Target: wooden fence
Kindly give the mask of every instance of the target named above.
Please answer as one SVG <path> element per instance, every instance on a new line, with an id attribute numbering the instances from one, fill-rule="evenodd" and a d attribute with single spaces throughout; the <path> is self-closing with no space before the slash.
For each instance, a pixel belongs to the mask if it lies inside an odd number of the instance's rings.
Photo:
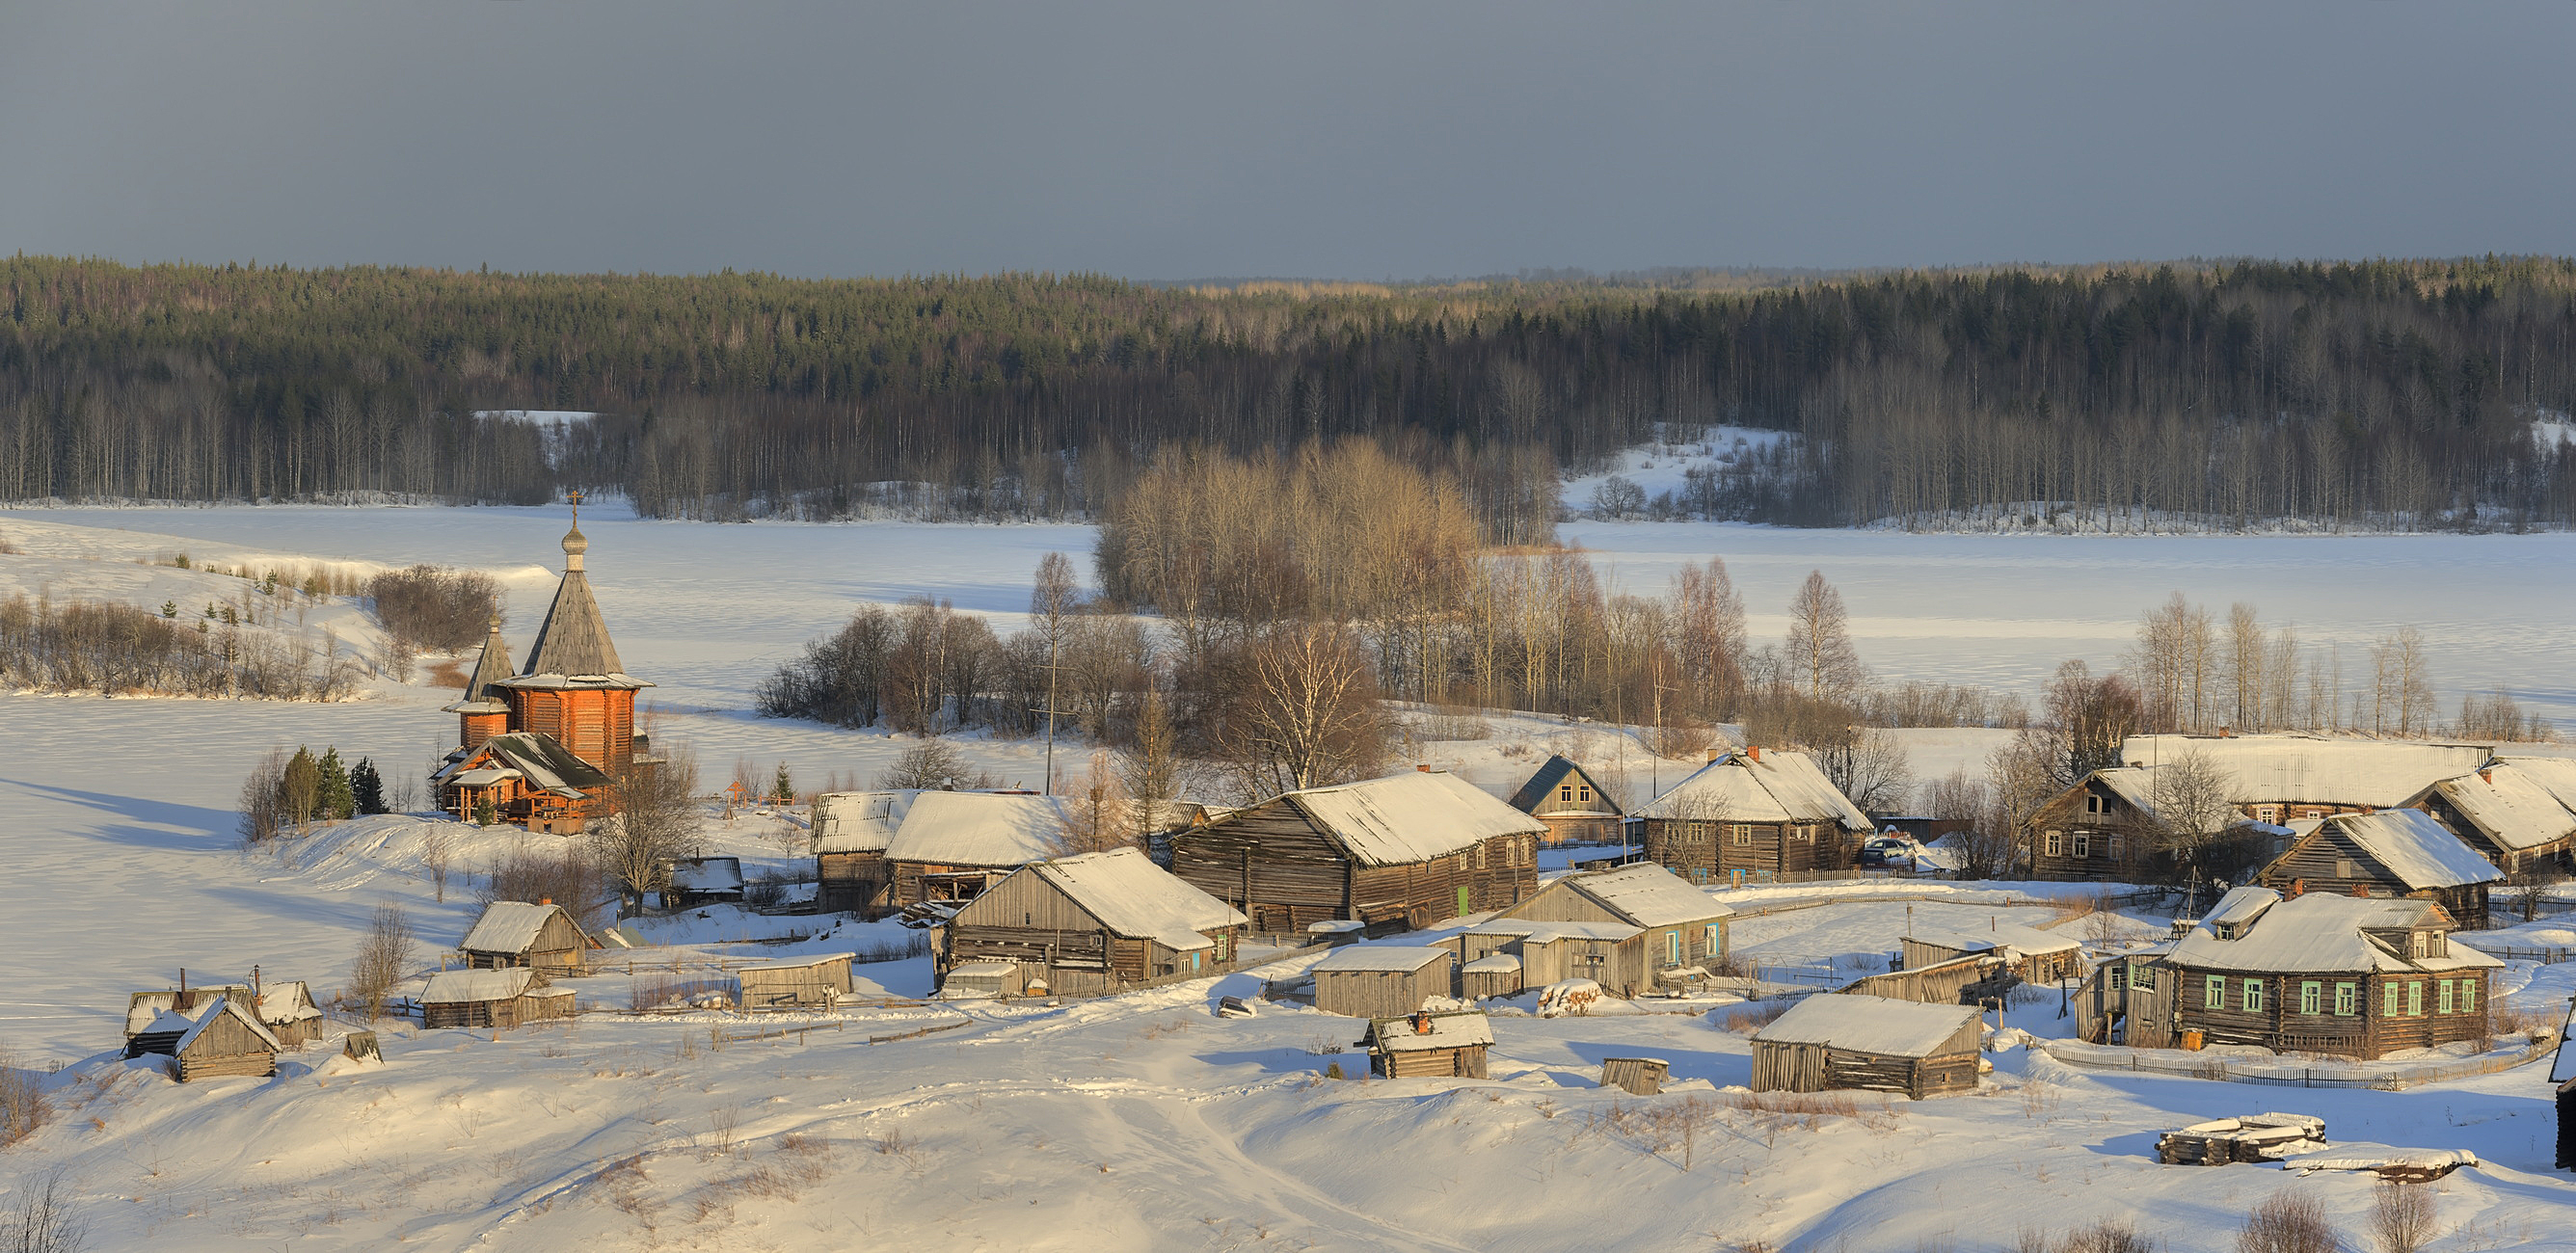
<path id="1" fill-rule="evenodd" d="M 2162 1050 L 2139 1050 L 2113 1045 L 2090 1045 L 2064 1040 L 2032 1041 L 2032 1050 L 2056 1061 L 2086 1069 L 2161 1074 L 2249 1084 L 2293 1087 L 2398 1090 L 2416 1085 L 2502 1072 L 2551 1056 L 2559 1046 L 2557 1041 L 2535 1042 L 2513 1055 L 2445 1063 L 2331 1062 L 2309 1064 L 2297 1060 L 2220 1056 L 2177 1058 Z"/>
<path id="2" fill-rule="evenodd" d="M 2576 948 L 2554 947 L 2489 946 L 2469 943 L 2472 933 L 2458 933 L 2455 938 L 2473 948 L 2496 957 L 2509 960 L 2529 960 L 2544 964 L 2558 964 L 2576 960 Z"/>

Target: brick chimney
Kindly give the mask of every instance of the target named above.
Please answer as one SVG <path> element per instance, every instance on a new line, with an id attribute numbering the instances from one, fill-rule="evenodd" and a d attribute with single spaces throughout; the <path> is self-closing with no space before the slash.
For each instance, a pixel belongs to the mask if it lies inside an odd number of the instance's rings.
<path id="1" fill-rule="evenodd" d="M 555 904 L 550 896 L 541 896 L 537 903 L 543 906 L 550 906 Z"/>
<path id="2" fill-rule="evenodd" d="M 1761 760 L 1761 750 L 1758 745 L 1747 747 L 1747 752 L 1751 761 L 1758 764 Z"/>
<path id="3" fill-rule="evenodd" d="M 1416 770 L 1421 773 L 1430 773 L 1434 770 L 1429 764 L 1417 764 Z"/>

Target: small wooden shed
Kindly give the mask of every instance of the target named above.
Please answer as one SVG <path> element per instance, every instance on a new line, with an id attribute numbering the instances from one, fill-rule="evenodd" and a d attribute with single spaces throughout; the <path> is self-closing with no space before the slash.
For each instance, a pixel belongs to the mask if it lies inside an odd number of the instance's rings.
<path id="1" fill-rule="evenodd" d="M 739 1006 L 745 1010 L 780 1009 L 813 1006 L 830 1006 L 838 997 L 852 992 L 851 969 L 855 954 L 837 953 L 744 966 L 737 972 L 740 986 Z"/>
<path id="2" fill-rule="evenodd" d="M 1361 1044 L 1370 1054 L 1372 1073 L 1387 1078 L 1488 1078 L 1487 1051 L 1493 1042 L 1490 1020 L 1482 1011 L 1416 1012 L 1408 1015 L 1373 1019 Z"/>
<path id="3" fill-rule="evenodd" d="M 1662 1084 L 1669 1074 L 1669 1063 L 1663 1059 L 1645 1058 L 1605 1058 L 1599 1086 L 1605 1088 L 1616 1087 L 1635 1095 L 1660 1095 Z"/>
<path id="4" fill-rule="evenodd" d="M 586 951 L 597 946 L 567 910 L 548 899 L 536 903 L 493 901 L 459 946 L 470 969 L 497 969 L 529 967 L 553 971 L 579 971 L 585 967 Z"/>
<path id="5" fill-rule="evenodd" d="M 1464 963 L 1460 968 L 1460 995 L 1469 999 L 1516 995 L 1525 989 L 1522 959 L 1513 953 L 1496 951 Z"/>
<path id="6" fill-rule="evenodd" d="M 1501 952 L 1519 957 L 1523 986 L 1540 986 L 1573 978 L 1591 979 L 1612 995 L 1631 998 L 1647 988 L 1650 976 L 1645 933 L 1638 928 L 1617 922 L 1544 922 L 1504 916 L 1472 926 L 1458 938 L 1461 958 L 1473 962 Z"/>
<path id="7" fill-rule="evenodd" d="M 673 859 L 666 868 L 666 888 L 662 892 L 665 908 L 687 909 L 709 904 L 742 902 L 745 897 L 745 882 L 739 858 L 732 856 L 705 856 Z"/>
<path id="8" fill-rule="evenodd" d="M 550 987 L 542 970 L 526 967 L 446 971 L 432 976 L 421 998 L 425 1028 L 509 1028 L 540 1020 L 571 1017 L 575 1005 L 573 989 Z"/>
<path id="9" fill-rule="evenodd" d="M 1452 995 L 1455 955 L 1443 946 L 1356 945 L 1337 949 L 1313 966 L 1315 1006 L 1325 1012 L 1373 1019 L 1405 1015 L 1419 1011 L 1430 997 Z"/>
<path id="10" fill-rule="evenodd" d="M 2024 926 L 1991 920 L 1987 929 L 1917 929 L 1901 941 L 1902 968 L 1912 970 L 1944 964 L 1969 956 L 1990 956 L 2002 959 L 2019 979 L 2039 985 L 2083 975 L 2082 946 L 2076 939 Z"/>
<path id="11" fill-rule="evenodd" d="M 226 1076 L 261 1077 L 275 1074 L 279 1042 L 241 1001 L 227 996 L 205 1000 L 188 1012 L 162 1011 L 128 1040 L 125 1056 L 132 1058 L 153 1054 L 172 1056 L 174 1077 L 182 1082 Z"/>
<path id="12" fill-rule="evenodd" d="M 1978 1080 L 1982 1032 L 1979 1011 L 1973 1007 L 1933 1005 L 1861 995 L 1823 994 L 1808 997 L 1753 1036 L 1752 1087 L 1755 1091 L 1815 1092 L 1834 1088 L 1900 1092 L 1914 1099 L 1975 1091 Z"/>

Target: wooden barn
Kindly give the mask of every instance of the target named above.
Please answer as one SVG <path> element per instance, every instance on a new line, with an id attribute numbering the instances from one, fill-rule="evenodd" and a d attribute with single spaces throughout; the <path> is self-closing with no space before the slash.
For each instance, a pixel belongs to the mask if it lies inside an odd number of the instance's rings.
<path id="1" fill-rule="evenodd" d="M 1735 877 L 1843 870 L 1852 867 L 1860 845 L 1874 829 L 1868 818 L 1835 787 L 1811 758 L 1801 753 L 1749 747 L 1741 751 L 1715 754 L 1708 764 L 1635 813 L 1642 821 L 1645 860 L 1661 865 L 1693 884 L 1723 882 Z"/>
<path id="2" fill-rule="evenodd" d="M 1494 1041 L 1489 1018 L 1482 1011 L 1417 1012 L 1410 1015 L 1372 1019 L 1360 1046 L 1370 1055 L 1372 1073 L 1384 1078 L 1488 1078 L 1487 1051 Z"/>
<path id="3" fill-rule="evenodd" d="M 1546 824 L 1547 832 L 1543 839 L 1549 844 L 1572 843 L 1615 844 L 1623 840 L 1624 813 L 1617 801 L 1576 763 L 1561 755 L 1551 755 L 1523 784 L 1506 803 Z"/>
<path id="4" fill-rule="evenodd" d="M 1265 934 L 1301 933 L 1314 922 L 1342 919 L 1361 921 L 1377 934 L 1423 927 L 1444 918 L 1509 907 L 1536 892 L 1536 846 L 1547 826 L 1453 775 L 1426 770 L 1345 785 L 1293 791 L 1172 836 L 1172 872 L 1248 916 L 1253 931 Z"/>
<path id="5" fill-rule="evenodd" d="M 2394 1051 L 2482 1038 L 2488 1035 L 2489 974 L 2503 963 L 2450 939 L 2454 921 L 2433 900 L 2355 897 L 2312 892 L 2289 900 L 2265 887 L 2232 889 L 2210 913 L 2152 966 L 2161 1004 L 2170 1006 L 2171 1027 L 2130 1015 L 2128 1040 L 2144 1047 L 2163 1041 L 2256 1045 L 2280 1051 L 2375 1059 Z"/>
<path id="6" fill-rule="evenodd" d="M 546 898 L 534 903 L 503 901 L 492 902 L 459 946 L 469 969 L 524 967 L 577 972 L 586 967 L 586 951 L 597 946 L 567 910 Z"/>
<path id="7" fill-rule="evenodd" d="M 1246 921 L 1243 914 L 1157 866 L 1140 849 L 1124 848 L 1032 863 L 1006 876 L 961 908 L 940 933 L 933 966 L 942 979 L 952 968 L 1004 960 L 1021 966 L 1020 985 L 1062 996 L 1096 996 L 1233 969 Z"/>
<path id="8" fill-rule="evenodd" d="M 2264 867 L 2257 877 L 2259 885 L 2290 895 L 2319 894 L 2423 899 L 2439 903 L 2458 927 L 2480 930 L 2487 925 L 2489 886 L 2502 880 L 2503 874 L 2429 814 L 2412 808 L 2331 816 L 2292 841 L 2287 851 Z"/>
<path id="9" fill-rule="evenodd" d="M 1500 916 L 1470 927 L 1457 938 L 1462 963 L 1473 964 L 1501 954 L 1516 959 L 1519 983 L 1526 989 L 1577 978 L 1594 980 L 1608 994 L 1629 999 L 1652 988 L 1654 971 L 1644 930 L 1620 922 L 1551 922 Z"/>
<path id="10" fill-rule="evenodd" d="M 926 902 L 963 903 L 1026 864 L 1064 854 L 1073 845 L 1070 825 L 1060 799 L 1026 792 L 963 792 L 925 791 L 910 793 L 888 807 L 895 823 L 883 849 L 884 903 L 878 912 L 892 912 Z"/>
<path id="11" fill-rule="evenodd" d="M 132 1058 L 155 1055 L 171 1056 L 173 1076 L 182 1083 L 217 1077 L 262 1077 L 275 1074 L 280 1042 L 256 1019 L 244 1000 L 218 995 L 204 1000 L 187 1011 L 163 1010 L 128 1039 L 124 1056 Z"/>
<path id="12" fill-rule="evenodd" d="M 1649 862 L 1561 876 L 1526 900 L 1504 912 L 1506 917 L 1551 922 L 1616 923 L 1636 928 L 1642 933 L 1642 991 L 1651 984 L 1655 972 L 1699 967 L 1710 972 L 1727 957 L 1727 921 L 1734 911 L 1658 864 Z"/>
<path id="13" fill-rule="evenodd" d="M 1978 1085 L 1982 1031 L 1980 1011 L 1970 1006 L 1928 1004 L 1858 995 L 1822 994 L 1807 997 L 1753 1037 L 1752 1090 L 1810 1092 L 1834 1089 L 1874 1090 L 1904 1094 L 1914 1099 L 1974 1092 Z"/>
<path id="14" fill-rule="evenodd" d="M 1358 945 L 1335 950 L 1312 968 L 1316 1007 L 1324 1012 L 1364 1018 L 1396 1017 L 1419 1012 L 1430 998 L 1452 996 L 1456 957 L 1448 948 L 1428 946 Z"/>
<path id="15" fill-rule="evenodd" d="M 737 1004 L 745 1011 L 806 1007 L 827 1007 L 852 991 L 851 969 L 855 954 L 837 953 L 747 965 L 738 970 L 739 994 Z"/>
<path id="16" fill-rule="evenodd" d="M 668 863 L 662 895 L 666 909 L 688 909 L 710 904 L 743 902 L 745 895 L 745 882 L 739 858 L 732 856 L 703 856 L 673 859 Z"/>
<path id="17" fill-rule="evenodd" d="M 549 986 L 543 970 L 527 967 L 443 971 L 431 977 L 421 999 L 425 1028 L 510 1028 L 542 1020 L 572 1017 L 574 1009 L 574 990 Z"/>
<path id="18" fill-rule="evenodd" d="M 2491 759 L 2486 745 L 2352 740 L 2293 734 L 2263 735 L 2138 735 L 2123 741 L 2119 765 L 2095 772 L 2033 812 L 2021 827 L 2034 878 L 2071 881 L 2134 881 L 2141 876 L 2152 845 L 2145 835 L 2155 829 L 2158 770 L 2191 757 L 2206 763 L 2228 779 L 2228 798 L 2244 822 L 2284 826 L 2297 821 L 2420 805 L 2441 781 L 2476 772 Z"/>
<path id="19" fill-rule="evenodd" d="M 1909 970 L 1951 963 L 1965 956 L 1995 957 L 2021 981 L 2051 985 L 2063 979 L 2081 977 L 2084 972 L 2081 943 L 2073 938 L 2017 924 L 2004 924 L 1991 919 L 1987 928 L 1962 930 L 1918 928 L 1903 937 L 1900 949 L 1902 968 Z"/>
<path id="20" fill-rule="evenodd" d="M 2576 800 L 2576 760 L 2553 758 L 2501 758 L 2489 768 L 2438 783 L 2425 808 L 2507 876 L 2526 871 L 2547 874 L 2564 873 L 2576 864 L 2576 813 L 2568 807 Z"/>
<path id="21" fill-rule="evenodd" d="M 277 1040 L 282 1049 L 297 1050 L 322 1037 L 327 1022 L 303 981 L 264 981 L 258 985 L 202 985 L 186 989 L 136 993 L 130 997 L 126 1033 L 129 1040 L 165 1011 L 191 1013 L 211 997 L 225 996 L 240 1002 Z"/>
<path id="22" fill-rule="evenodd" d="M 1459 968 L 1459 995 L 1465 999 L 1477 1000 L 1491 997 L 1516 995 L 1529 986 L 1524 982 L 1522 960 L 1515 953 L 1498 949 L 1461 964 Z"/>
<path id="23" fill-rule="evenodd" d="M 1925 966 L 1905 968 L 1861 977 L 1836 992 L 1944 1005 L 1981 1005 L 2006 994 L 2017 977 L 2011 974 L 2002 958 L 1991 953 L 1962 957 Z"/>

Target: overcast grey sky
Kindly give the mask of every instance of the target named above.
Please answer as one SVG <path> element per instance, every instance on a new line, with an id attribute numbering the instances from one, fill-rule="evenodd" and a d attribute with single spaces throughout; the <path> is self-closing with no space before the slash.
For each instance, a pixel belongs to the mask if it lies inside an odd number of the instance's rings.
<path id="1" fill-rule="evenodd" d="M 1750 5 L 702 3 L 24 3 L 0 0 L 0 250 L 142 260 L 372 262 L 554 270 L 768 269 L 806 276 L 1049 268 L 1148 278 L 1264 275 L 1390 277 L 1682 265 L 1846 266 L 2253 255 L 2310 257 L 2576 251 L 2576 113 L 2567 73 L 2576 9 L 2564 0 L 2487 4 L 1754 4 Z"/>

